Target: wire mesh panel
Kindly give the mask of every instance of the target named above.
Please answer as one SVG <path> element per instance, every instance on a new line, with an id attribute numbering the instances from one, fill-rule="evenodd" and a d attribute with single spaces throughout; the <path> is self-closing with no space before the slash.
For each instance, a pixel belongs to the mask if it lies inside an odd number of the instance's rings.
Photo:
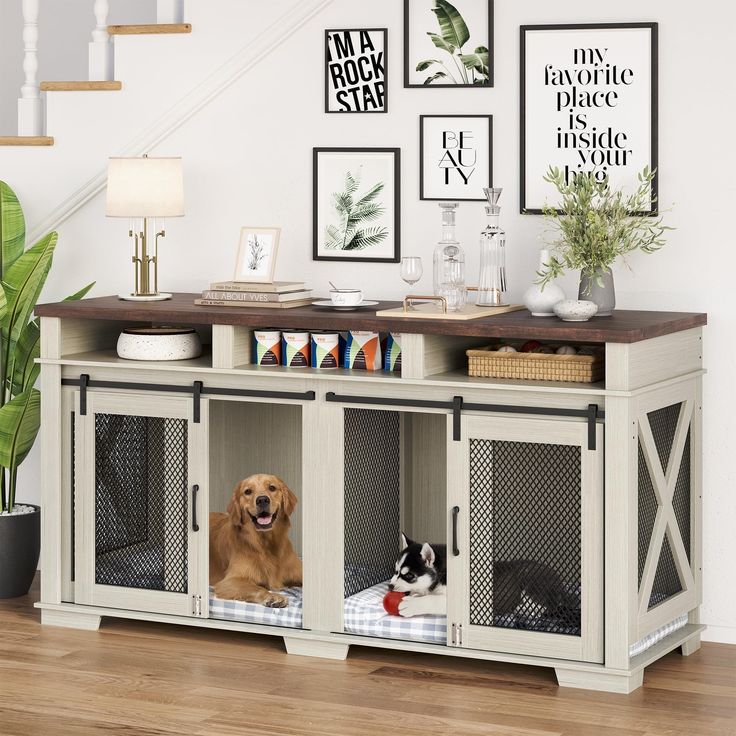
<path id="1" fill-rule="evenodd" d="M 188 427 L 185 419 L 95 414 L 95 538 L 96 554 L 95 579 L 98 584 L 181 593 L 188 591 L 188 500 Z"/>
<path id="2" fill-rule="evenodd" d="M 400 525 L 400 413 L 391 411 L 380 411 L 350 408 L 345 410 L 344 469 L 345 517 L 344 544 L 345 564 L 344 595 L 348 597 L 388 579 L 392 574 L 399 549 Z"/>
<path id="3" fill-rule="evenodd" d="M 470 624 L 581 636 L 581 567 L 582 563 L 581 514 L 581 448 L 577 446 L 470 439 Z"/>
<path id="4" fill-rule="evenodd" d="M 677 473 L 672 502 L 678 529 L 668 529 L 660 549 L 656 550 L 657 566 L 648 604 L 650 609 L 684 590 L 675 560 L 669 535 L 679 532 L 689 561 L 690 557 L 691 507 L 690 431 L 688 430 L 682 457 L 673 472 Z M 639 584 L 641 586 L 646 559 L 652 544 L 652 536 L 656 515 L 660 505 L 655 494 L 653 479 L 646 463 L 643 446 L 640 440 L 639 445 L 638 478 L 638 562 Z M 644 421 L 648 421 L 661 469 L 665 474 L 671 462 L 679 422 L 684 405 L 680 402 L 649 412 Z"/>

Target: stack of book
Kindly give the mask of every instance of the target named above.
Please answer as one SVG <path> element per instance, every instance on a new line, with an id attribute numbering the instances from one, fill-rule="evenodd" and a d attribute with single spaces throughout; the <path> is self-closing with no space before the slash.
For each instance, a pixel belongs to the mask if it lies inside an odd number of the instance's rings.
<path id="1" fill-rule="evenodd" d="M 243 282 L 228 281 L 212 283 L 210 287 L 202 292 L 202 299 L 195 299 L 195 304 L 210 306 L 233 306 L 284 309 L 306 306 L 312 303 L 311 290 L 305 288 L 304 282 L 247 283 Z"/>

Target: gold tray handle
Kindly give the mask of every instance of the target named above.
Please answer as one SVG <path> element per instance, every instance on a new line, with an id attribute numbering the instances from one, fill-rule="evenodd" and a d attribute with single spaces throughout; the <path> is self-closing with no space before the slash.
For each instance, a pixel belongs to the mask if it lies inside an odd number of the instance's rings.
<path id="1" fill-rule="evenodd" d="M 440 304 L 443 315 L 447 313 L 447 298 L 439 296 L 408 295 L 403 301 L 403 308 L 404 312 L 408 312 L 412 305 L 417 302 L 434 302 Z"/>

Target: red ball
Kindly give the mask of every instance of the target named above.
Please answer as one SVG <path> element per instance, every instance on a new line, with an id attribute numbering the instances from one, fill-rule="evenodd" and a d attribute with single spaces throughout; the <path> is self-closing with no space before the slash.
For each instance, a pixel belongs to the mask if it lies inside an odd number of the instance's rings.
<path id="1" fill-rule="evenodd" d="M 535 340 L 532 340 L 525 343 L 521 348 L 521 352 L 527 353 L 532 352 L 537 349 L 541 347 L 541 343 Z"/>
<path id="2" fill-rule="evenodd" d="M 390 591 L 385 594 L 383 601 L 383 606 L 386 612 L 391 615 L 400 615 L 399 608 L 399 604 L 406 594 L 405 592 Z"/>

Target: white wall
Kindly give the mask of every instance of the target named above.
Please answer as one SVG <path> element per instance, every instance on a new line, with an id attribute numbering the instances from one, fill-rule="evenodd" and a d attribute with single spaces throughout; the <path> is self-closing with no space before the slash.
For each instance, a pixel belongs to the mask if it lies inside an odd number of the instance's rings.
<path id="1" fill-rule="evenodd" d="M 39 81 L 75 81 L 88 79 L 88 46 L 95 23 L 92 0 L 40 0 L 39 23 Z M 0 0 L 0 135 L 17 135 L 17 101 L 24 78 L 23 71 L 22 9 L 20 0 Z M 153 23 L 156 18 L 156 0 L 110 0 L 109 24 L 138 23 Z"/>
<path id="2" fill-rule="evenodd" d="M 418 116 L 422 113 L 493 113 L 495 117 L 495 182 L 505 187 L 503 220 L 508 233 L 510 289 L 517 300 L 533 278 L 543 223 L 539 218 L 519 215 L 518 106 L 519 24 L 534 23 L 657 20 L 660 24 L 660 152 L 661 202 L 673 227 L 668 246 L 655 256 L 632 256 L 629 270 L 621 263 L 615 271 L 621 308 L 708 311 L 710 324 L 706 332 L 705 359 L 710 372 L 705 384 L 705 544 L 703 617 L 712 639 L 736 642 L 736 589 L 732 567 L 736 552 L 736 475 L 733 462 L 734 412 L 733 366 L 736 362 L 736 290 L 733 285 L 734 241 L 730 218 L 736 192 L 732 178 L 736 160 L 731 142 L 736 100 L 732 52 L 736 7 L 725 0 L 702 0 L 694 13 L 692 4 L 642 0 L 621 0 L 614 4 L 594 4 L 586 0 L 524 0 L 496 0 L 496 87 L 492 90 L 403 90 L 401 3 L 396 0 L 335 0 L 324 13 L 283 44 L 274 36 L 275 52 L 158 147 L 158 153 L 185 157 L 188 217 L 170 222 L 161 260 L 163 289 L 198 291 L 211 280 L 228 277 L 233 269 L 239 229 L 244 224 L 283 226 L 283 236 L 278 278 L 306 279 L 319 293 L 327 290 L 327 280 L 364 287 L 370 297 L 399 297 L 406 291 L 396 265 L 323 264 L 311 261 L 311 146 L 401 146 L 403 154 L 403 253 L 423 256 L 426 275 L 420 286 L 431 287 L 431 253 L 439 234 L 437 204 L 418 201 Z M 390 27 L 390 114 L 383 116 L 324 116 L 323 111 L 323 29 L 366 25 Z M 60 243 L 46 296 L 50 299 L 68 294 L 90 279 L 98 280 L 97 294 L 115 293 L 130 286 L 128 246 L 124 223 L 105 219 L 102 195 L 60 227 Z M 471 274 L 477 267 L 477 234 L 484 220 L 480 203 L 461 206 L 459 233 L 468 251 Z M 37 499 L 37 457 L 34 453 L 23 468 L 24 499 Z M 226 18 L 230 28 L 239 23 L 255 26 L 254 3 L 243 3 L 242 16 Z M 572 273 L 562 284 L 572 296 L 577 278 Z"/>

